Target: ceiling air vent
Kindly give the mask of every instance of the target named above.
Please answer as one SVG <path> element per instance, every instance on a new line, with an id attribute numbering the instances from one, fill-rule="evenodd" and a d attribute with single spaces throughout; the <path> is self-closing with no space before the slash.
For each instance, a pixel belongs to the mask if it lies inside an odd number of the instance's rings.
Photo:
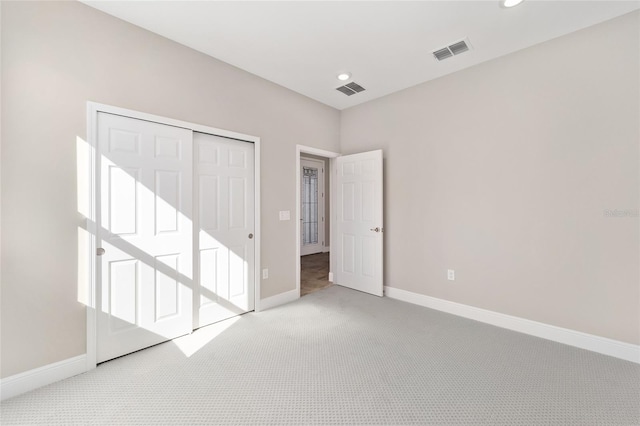
<path id="1" fill-rule="evenodd" d="M 453 54 L 448 48 L 444 48 L 433 52 L 433 56 L 434 55 L 436 59 L 440 61 L 453 56 Z"/>
<path id="2" fill-rule="evenodd" d="M 446 47 L 436 50 L 432 52 L 436 60 L 440 61 L 460 54 L 470 50 L 470 45 L 466 39 L 454 43 Z"/>
<path id="3" fill-rule="evenodd" d="M 342 86 L 341 86 L 335 89 L 343 93 L 348 96 L 361 92 L 365 90 L 363 87 L 358 84 L 354 82 L 352 82 Z"/>

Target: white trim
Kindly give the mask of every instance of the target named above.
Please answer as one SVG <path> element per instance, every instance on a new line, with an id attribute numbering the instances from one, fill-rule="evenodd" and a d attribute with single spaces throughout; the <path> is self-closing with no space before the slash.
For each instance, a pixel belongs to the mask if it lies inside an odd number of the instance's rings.
<path id="1" fill-rule="evenodd" d="M 260 138 L 258 137 L 188 122 L 89 101 L 87 101 L 87 142 L 91 148 L 88 160 L 91 182 L 88 186 L 88 196 L 91 201 L 90 216 L 87 220 L 87 227 L 91 235 L 91 241 L 87 255 L 88 262 L 87 269 L 89 271 L 87 295 L 87 325 L 86 372 L 96 367 L 97 356 L 96 345 L 97 332 L 96 327 L 96 288 L 98 275 L 100 274 L 99 265 L 95 258 L 97 243 L 96 235 L 97 213 L 99 209 L 98 200 L 96 200 L 99 170 L 96 171 L 98 146 L 97 141 L 97 116 L 99 112 L 108 113 L 187 129 L 198 132 L 254 143 L 255 213 L 255 253 L 255 273 L 254 310 L 258 313 L 262 308 L 260 301 L 261 287 L 260 272 L 261 268 L 260 243 L 261 239 L 260 224 L 260 189 L 261 185 L 260 174 Z"/>
<path id="2" fill-rule="evenodd" d="M 97 323 L 97 318 L 95 309 L 96 303 L 95 285 L 96 285 L 95 279 L 100 272 L 97 268 L 98 266 L 95 255 L 97 246 L 96 236 L 97 230 L 97 207 L 95 197 L 95 189 L 97 184 L 96 177 L 98 173 L 95 168 L 96 164 L 97 128 L 97 119 L 98 105 L 88 102 L 87 105 L 87 142 L 89 154 L 87 159 L 88 175 L 90 181 L 87 186 L 88 206 L 89 217 L 86 218 L 86 228 L 89 235 L 89 242 L 86 255 L 87 263 L 87 275 L 86 280 L 87 284 L 86 295 L 86 325 L 87 329 L 86 348 L 86 372 L 96 367 L 97 361 L 97 335 L 96 331 Z"/>
<path id="3" fill-rule="evenodd" d="M 333 272 L 329 272 L 328 277 L 328 281 L 333 283 L 334 281 L 334 276 Z"/>
<path id="4" fill-rule="evenodd" d="M 591 351 L 633 362 L 640 363 L 640 346 L 568 329 L 496 312 L 420 294 L 396 288 L 385 286 L 384 293 L 387 297 L 407 302 L 496 326 Z"/>
<path id="5" fill-rule="evenodd" d="M 265 310 L 294 301 L 300 298 L 299 291 L 295 289 L 288 291 L 260 300 L 261 310 Z"/>
<path id="6" fill-rule="evenodd" d="M 44 366 L 11 376 L 0 380 L 0 400 L 5 400 L 13 397 L 50 384 L 82 373 L 86 371 L 86 355 L 83 354 L 78 356 Z"/>
<path id="7" fill-rule="evenodd" d="M 260 138 L 255 137 L 253 141 L 254 145 L 254 197 L 254 221 L 255 225 L 254 236 L 255 240 L 254 259 L 254 311 L 259 313 L 262 309 L 261 300 L 261 249 L 261 161 L 261 151 Z"/>
<path id="8" fill-rule="evenodd" d="M 333 222 L 333 212 L 334 196 L 333 179 L 334 159 L 342 154 L 302 145 L 296 145 L 296 156 L 295 160 L 296 174 L 296 207 L 295 222 L 296 231 L 295 236 L 296 258 L 295 262 L 296 284 L 295 292 L 300 296 L 301 264 L 300 255 L 300 219 L 301 215 L 300 208 L 300 182 L 301 154 L 309 154 L 324 157 L 329 159 L 329 177 L 330 197 L 329 201 L 330 215 L 330 237 L 333 242 Z M 330 271 L 333 264 L 332 254 L 330 257 Z"/>
<path id="9" fill-rule="evenodd" d="M 323 251 L 321 252 L 325 253 L 330 252 L 330 246 L 324 246 L 323 249 Z"/>

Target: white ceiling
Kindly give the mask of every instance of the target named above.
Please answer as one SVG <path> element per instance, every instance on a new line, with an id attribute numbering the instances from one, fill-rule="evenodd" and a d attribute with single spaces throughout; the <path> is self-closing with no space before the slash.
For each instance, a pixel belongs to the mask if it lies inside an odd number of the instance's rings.
<path id="1" fill-rule="evenodd" d="M 93 7 L 228 63 L 338 109 L 344 109 L 604 21 L 640 8 L 640 1 L 553 1 L 527 0 L 516 8 L 504 9 L 499 0 L 478 1 L 293 1 L 283 2 L 259 1 L 82 1 Z M 430 52 L 466 37 L 474 49 L 461 55 L 437 63 Z M 365 87 L 367 91 L 348 97 L 334 89 L 343 84 L 335 76 L 342 71 L 349 71 L 354 81 Z"/>

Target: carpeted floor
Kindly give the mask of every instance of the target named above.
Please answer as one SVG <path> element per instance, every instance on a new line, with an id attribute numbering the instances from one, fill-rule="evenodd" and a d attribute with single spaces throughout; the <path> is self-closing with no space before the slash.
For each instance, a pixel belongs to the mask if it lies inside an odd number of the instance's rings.
<path id="1" fill-rule="evenodd" d="M 3 402 L 0 420 L 3 425 L 29 424 L 52 425 L 92 424 L 181 425 L 199 424 L 318 425 L 636 425 L 640 424 L 640 365 L 513 332 L 387 298 L 379 298 L 333 285 L 286 305 L 257 314 L 253 313 L 199 330 L 193 335 L 105 363 L 95 370 Z"/>
<path id="2" fill-rule="evenodd" d="M 329 252 L 302 256 L 301 257 L 301 271 L 300 294 L 302 296 L 330 286 L 333 284 L 328 280 L 329 268 Z"/>

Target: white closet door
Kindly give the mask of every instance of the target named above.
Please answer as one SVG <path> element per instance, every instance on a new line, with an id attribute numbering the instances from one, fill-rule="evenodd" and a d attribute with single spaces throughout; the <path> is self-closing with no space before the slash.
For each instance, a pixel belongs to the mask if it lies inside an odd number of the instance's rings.
<path id="1" fill-rule="evenodd" d="M 199 286 L 197 286 L 196 305 L 198 312 L 196 316 L 196 327 L 207 325 L 254 309 L 254 252 L 255 240 L 253 234 L 255 230 L 254 207 L 254 144 L 201 133 L 194 133 L 194 141 L 197 152 L 197 202 L 199 214 L 199 222 L 197 232 L 198 268 Z"/>
<path id="2" fill-rule="evenodd" d="M 340 285 L 379 296 L 383 296 L 383 156 L 381 150 L 337 157 L 336 202 L 336 213 L 337 241 L 331 243 L 335 247 L 337 266 L 335 282 Z"/>
<path id="3" fill-rule="evenodd" d="M 184 129 L 105 113 L 98 113 L 98 144 L 97 161 L 100 183 L 98 226 L 98 245 L 105 253 L 98 258 L 101 271 L 98 285 L 97 342 L 97 361 L 101 362 L 192 332 L 192 246 L 192 131 Z"/>

